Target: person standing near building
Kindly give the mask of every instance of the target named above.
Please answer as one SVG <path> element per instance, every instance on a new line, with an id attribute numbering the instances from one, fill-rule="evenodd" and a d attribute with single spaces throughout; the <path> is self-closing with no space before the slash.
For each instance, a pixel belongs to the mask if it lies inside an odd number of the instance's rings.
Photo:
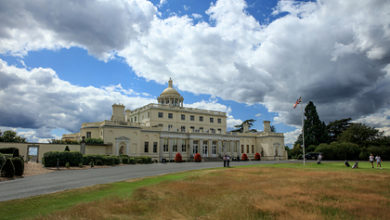
<path id="1" fill-rule="evenodd" d="M 369 157 L 369 161 L 371 164 L 372 168 L 374 168 L 374 155 L 372 154 L 371 153 Z"/>
<path id="2" fill-rule="evenodd" d="M 375 158 L 377 163 L 377 169 L 379 164 L 380 169 L 381 167 L 381 163 L 382 161 L 380 156 L 378 154 Z"/>
<path id="3" fill-rule="evenodd" d="M 228 154 L 226 158 L 227 163 L 227 167 L 230 167 L 230 163 L 229 165 L 230 161 L 230 156 Z"/>
<path id="4" fill-rule="evenodd" d="M 228 166 L 227 165 L 227 155 L 224 155 L 223 158 L 224 167 Z"/>

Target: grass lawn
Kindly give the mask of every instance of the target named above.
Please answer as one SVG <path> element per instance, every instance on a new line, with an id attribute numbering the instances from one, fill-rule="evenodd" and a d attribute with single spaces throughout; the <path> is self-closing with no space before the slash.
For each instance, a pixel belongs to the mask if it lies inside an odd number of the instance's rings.
<path id="1" fill-rule="evenodd" d="M 342 162 L 332 162 L 318 165 L 314 163 L 303 164 L 285 164 L 244 166 L 224 169 L 220 168 L 171 174 L 133 181 L 127 181 L 101 185 L 23 199 L 0 202 L 0 219 L 18 219 L 25 218 L 48 219 L 194 219 L 354 219 L 390 219 L 390 163 L 384 163 L 384 169 L 372 169 L 368 162 L 359 162 L 359 169 L 346 168 Z"/>

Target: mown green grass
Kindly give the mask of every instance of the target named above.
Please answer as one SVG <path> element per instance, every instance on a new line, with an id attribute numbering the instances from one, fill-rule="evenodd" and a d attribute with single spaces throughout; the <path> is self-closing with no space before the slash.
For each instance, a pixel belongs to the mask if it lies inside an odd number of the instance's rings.
<path id="1" fill-rule="evenodd" d="M 44 216 L 53 212 L 67 209 L 82 203 L 97 201 L 111 197 L 122 198 L 130 197 L 134 191 L 142 187 L 154 185 L 163 182 L 175 181 L 194 178 L 199 180 L 205 171 L 204 169 L 199 171 L 190 171 L 147 178 L 130 182 L 125 181 L 88 187 L 50 194 L 3 202 L 0 202 L 0 219 L 18 219 L 33 218 L 37 216 Z M 385 169 L 372 169 L 370 163 L 366 162 L 359 162 L 359 169 L 353 169 L 344 166 L 344 162 L 325 162 L 319 165 L 313 162 L 308 162 L 305 166 L 301 163 L 277 164 L 266 164 L 250 165 L 247 167 L 261 167 L 284 168 L 289 168 L 307 170 L 354 172 L 389 172 L 390 168 L 387 168 L 390 163 L 383 163 L 382 166 Z M 336 211 L 325 207 L 322 211 L 330 216 Z M 218 172 L 214 172 L 208 175 L 222 175 Z M 259 212 L 259 216 L 265 217 L 266 213 Z M 332 200 L 332 198 L 321 198 L 325 200 Z M 215 168 L 218 169 L 227 170 L 222 168 Z M 205 169 L 209 171 L 214 169 Z M 351 165 L 355 162 L 350 162 Z"/>

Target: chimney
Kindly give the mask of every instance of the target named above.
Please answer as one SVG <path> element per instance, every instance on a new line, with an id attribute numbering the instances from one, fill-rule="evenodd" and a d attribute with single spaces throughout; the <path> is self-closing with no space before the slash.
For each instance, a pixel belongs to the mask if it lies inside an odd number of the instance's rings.
<path id="1" fill-rule="evenodd" d="M 271 132 L 270 121 L 263 121 L 264 131 L 265 132 Z"/>

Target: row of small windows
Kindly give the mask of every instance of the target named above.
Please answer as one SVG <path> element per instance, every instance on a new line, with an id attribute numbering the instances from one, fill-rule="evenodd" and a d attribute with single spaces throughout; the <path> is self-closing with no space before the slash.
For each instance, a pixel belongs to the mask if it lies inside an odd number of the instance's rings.
<path id="1" fill-rule="evenodd" d="M 147 153 L 149 152 L 149 142 L 145 142 L 144 145 L 144 152 Z M 153 150 L 152 148 L 153 153 L 157 153 L 157 148 L 158 144 L 157 142 L 153 142 Z"/>
<path id="2" fill-rule="evenodd" d="M 254 153 L 254 145 L 251 145 L 251 152 L 248 150 L 250 150 L 250 146 L 248 145 L 246 145 L 246 153 Z M 244 145 L 241 145 L 241 153 L 245 153 L 244 150 L 245 149 Z"/>
<path id="3" fill-rule="evenodd" d="M 163 118 L 164 117 L 164 113 L 162 112 L 158 112 L 158 116 L 159 118 Z M 173 119 L 173 113 L 168 113 L 168 117 L 169 119 Z M 185 114 L 181 114 L 181 120 L 186 120 L 186 116 Z M 190 121 L 195 121 L 195 117 L 194 115 L 190 115 Z M 204 117 L 203 116 L 199 116 L 199 121 L 204 121 Z M 217 121 L 220 125 L 222 123 L 222 119 L 220 118 L 218 118 Z M 210 123 L 214 123 L 214 118 L 210 117 L 210 119 L 209 117 Z"/>

